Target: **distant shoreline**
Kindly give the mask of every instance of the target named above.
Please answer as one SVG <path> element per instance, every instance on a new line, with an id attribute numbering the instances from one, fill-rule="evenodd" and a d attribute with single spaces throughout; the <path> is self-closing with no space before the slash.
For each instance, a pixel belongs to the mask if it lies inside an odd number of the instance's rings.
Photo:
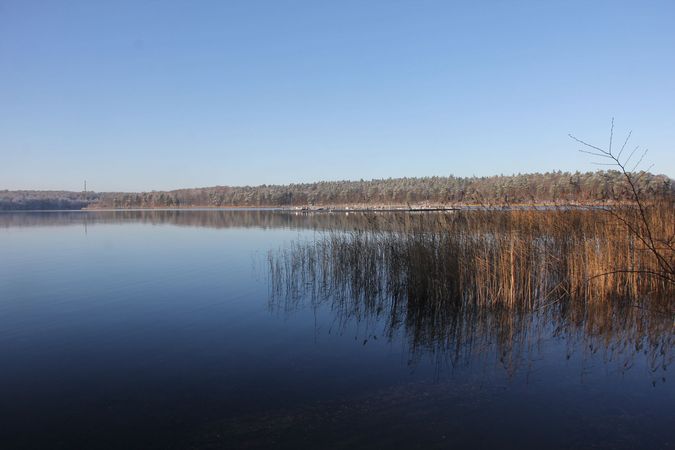
<path id="1" fill-rule="evenodd" d="M 627 202 L 590 202 L 580 203 L 567 202 L 563 203 L 537 203 L 491 204 L 417 205 L 342 205 L 320 206 L 215 206 L 158 207 L 124 208 L 89 207 L 77 209 L 10 209 L 0 210 L 0 213 L 68 212 L 94 212 L 137 211 L 273 211 L 303 213 L 342 213 L 393 212 L 440 212 L 494 210 L 513 210 L 534 209 L 539 210 L 562 209 L 575 209 L 626 206 Z"/>
<path id="2" fill-rule="evenodd" d="M 429 177 L 307 183 L 303 184 L 192 188 L 167 191 L 138 192 L 0 191 L 0 210 L 74 210 L 158 208 L 198 209 L 271 208 L 302 210 L 408 210 L 448 210 L 470 207 L 553 207 L 562 204 L 566 206 L 609 205 L 618 202 L 630 202 L 632 198 L 624 176 L 618 171 L 581 172 L 553 172 L 484 177 Z M 646 200 L 675 199 L 675 183 L 667 176 L 643 172 L 636 179 L 636 188 Z"/>

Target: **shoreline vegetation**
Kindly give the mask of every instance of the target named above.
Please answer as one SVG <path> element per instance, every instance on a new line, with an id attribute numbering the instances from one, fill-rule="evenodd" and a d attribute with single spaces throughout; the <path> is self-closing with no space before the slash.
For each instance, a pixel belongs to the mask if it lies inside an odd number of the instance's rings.
<path id="1" fill-rule="evenodd" d="M 273 206 L 269 205 L 255 206 L 211 206 L 207 205 L 177 206 L 170 207 L 164 206 L 130 207 L 105 207 L 87 206 L 80 208 L 60 208 L 56 207 L 27 209 L 23 208 L 8 209 L 0 209 L 0 213 L 16 213 L 25 212 L 29 213 L 42 212 L 122 212 L 145 211 L 265 211 L 277 211 L 291 213 L 342 213 L 397 212 L 401 213 L 410 212 L 439 212 L 472 211 L 481 210 L 485 211 L 528 210 L 546 210 L 559 209 L 563 210 L 580 209 L 595 209 L 616 208 L 630 206 L 629 202 L 589 202 L 585 203 L 525 203 L 481 205 L 477 204 L 428 205 L 332 205 L 318 206 L 314 205 L 296 206 Z"/>
<path id="2" fill-rule="evenodd" d="M 342 306 L 355 301 L 353 315 L 369 308 L 389 312 L 395 317 L 417 316 L 422 312 L 436 319 L 451 311 L 516 310 L 526 312 L 538 311 L 552 306 L 597 305 L 608 303 L 660 311 L 672 317 L 675 286 L 673 238 L 675 234 L 675 210 L 673 202 L 654 204 L 645 211 L 646 225 L 658 252 L 653 252 L 640 224 L 633 220 L 637 211 L 633 208 L 615 209 L 613 215 L 604 210 L 550 210 L 460 211 L 454 214 L 374 216 L 350 230 L 322 232 L 311 241 L 292 241 L 289 248 L 269 252 L 268 261 L 273 293 L 291 303 L 302 298 L 319 299 L 336 298 Z"/>
<path id="3" fill-rule="evenodd" d="M 424 210 L 480 207 L 589 206 L 622 204 L 634 199 L 621 171 L 608 170 L 593 172 L 556 172 L 484 177 L 433 177 L 351 181 L 322 182 L 298 184 L 231 187 L 227 186 L 132 193 L 117 192 L 29 191 L 0 191 L 0 211 L 19 210 L 139 209 L 240 208 L 276 208 L 306 210 Z M 675 183 L 667 175 L 657 175 L 647 172 L 640 172 L 635 175 L 641 195 L 645 200 L 669 199 L 675 196 Z"/>

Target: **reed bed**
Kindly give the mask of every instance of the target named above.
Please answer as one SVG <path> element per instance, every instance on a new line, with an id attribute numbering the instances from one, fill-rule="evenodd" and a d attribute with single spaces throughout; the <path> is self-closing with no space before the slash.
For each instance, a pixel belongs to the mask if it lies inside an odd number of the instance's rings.
<path id="1" fill-rule="evenodd" d="M 346 290 L 369 301 L 379 292 L 385 292 L 393 298 L 428 305 L 432 308 L 498 307 L 513 310 L 535 310 L 556 302 L 616 302 L 637 305 L 652 304 L 670 310 L 675 284 L 667 279 L 673 274 L 664 274 L 657 258 L 645 245 L 638 236 L 613 215 L 597 210 L 554 210 L 550 211 L 478 211 L 443 214 L 397 215 L 384 226 L 380 222 L 385 218 L 376 218 L 367 226 L 344 232 L 327 232 L 314 241 L 293 244 L 284 260 L 285 267 L 275 266 L 279 261 L 270 260 L 272 270 L 294 279 L 302 268 L 301 282 L 314 284 L 318 276 L 321 284 L 331 283 L 333 290 Z M 675 209 L 661 207 L 648 211 L 652 235 L 660 237 L 675 236 Z M 663 253 L 672 265 L 673 251 Z"/>
<path id="2" fill-rule="evenodd" d="M 620 359 L 619 366 L 629 366 L 624 354 L 647 348 L 654 367 L 666 368 L 672 358 L 674 285 L 664 277 L 652 275 L 662 267 L 645 245 L 616 215 L 599 210 L 560 210 L 540 211 L 477 211 L 441 214 L 406 214 L 384 217 L 372 216 L 366 226 L 361 223 L 351 230 L 320 233 L 315 240 L 291 242 L 288 247 L 268 254 L 272 307 L 293 311 L 302 302 L 328 304 L 342 322 L 384 320 L 388 335 L 404 329 L 414 354 L 441 354 L 455 363 L 493 346 L 506 366 L 515 366 L 537 341 L 536 335 L 564 334 L 570 343 L 583 338 L 590 349 L 604 349 L 608 358 Z M 657 207 L 648 211 L 651 230 L 658 239 L 675 234 L 675 214 L 672 208 Z M 622 211 L 624 219 L 634 211 Z"/>

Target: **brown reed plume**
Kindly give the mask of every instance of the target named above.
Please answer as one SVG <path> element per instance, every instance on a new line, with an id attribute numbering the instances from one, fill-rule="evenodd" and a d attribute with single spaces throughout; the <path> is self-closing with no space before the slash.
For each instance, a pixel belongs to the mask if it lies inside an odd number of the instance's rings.
<path id="1" fill-rule="evenodd" d="M 309 264 L 312 283 L 318 276 L 323 284 L 333 283 L 335 287 L 370 300 L 378 292 L 386 292 L 394 298 L 426 305 L 431 308 L 495 307 L 533 311 L 555 302 L 620 302 L 643 307 L 651 305 L 671 312 L 674 286 L 667 277 L 643 275 L 661 272 L 661 261 L 636 234 L 613 216 L 601 210 L 561 209 L 548 210 L 466 211 L 456 213 L 382 216 L 373 216 L 370 225 L 347 232 L 326 232 L 319 240 L 303 245 L 299 243 L 288 253 L 295 258 L 286 264 Z M 669 203 L 644 209 L 644 216 L 654 236 L 667 236 L 675 232 L 675 211 Z M 292 266 L 283 270 L 287 277 L 294 273 Z"/>
<path id="2" fill-rule="evenodd" d="M 324 232 L 311 241 L 293 241 L 287 248 L 268 254 L 272 309 L 291 311 L 307 302 L 328 305 L 341 323 L 382 321 L 389 337 L 403 328 L 413 356 L 433 354 L 453 365 L 484 352 L 497 355 L 508 371 L 520 366 L 539 335 L 550 334 L 550 326 L 570 342 L 584 341 L 583 348 L 607 350 L 607 357 L 627 368 L 636 349 L 649 349 L 650 364 L 656 369 L 667 366 L 672 358 L 673 330 L 673 285 L 660 277 L 643 277 L 641 273 L 658 269 L 658 261 L 623 224 L 601 210 L 561 209 L 544 210 L 468 211 L 449 213 L 369 215 L 351 230 Z M 675 221 L 673 208 L 655 208 L 646 213 L 657 235 L 672 231 Z M 588 273 L 605 273 L 602 277 L 589 278 Z M 616 267 L 629 267 L 629 271 L 618 271 Z"/>

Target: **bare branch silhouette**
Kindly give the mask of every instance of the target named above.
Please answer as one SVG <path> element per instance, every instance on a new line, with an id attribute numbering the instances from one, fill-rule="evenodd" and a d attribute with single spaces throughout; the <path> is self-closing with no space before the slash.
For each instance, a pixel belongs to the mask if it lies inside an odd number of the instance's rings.
<path id="1" fill-rule="evenodd" d="M 652 226 L 647 216 L 647 205 L 638 186 L 639 179 L 651 169 L 652 165 L 646 170 L 636 176 L 635 173 L 649 150 L 645 149 L 636 163 L 628 170 L 628 164 L 640 146 L 636 146 L 626 159 L 622 159 L 622 155 L 633 132 L 629 132 L 618 154 L 613 153 L 612 144 L 614 136 L 614 118 L 612 118 L 610 130 L 609 145 L 606 150 L 591 144 L 569 133 L 569 137 L 586 148 L 578 149 L 582 153 L 588 154 L 605 160 L 600 162 L 594 161 L 593 164 L 600 165 L 609 165 L 617 167 L 628 184 L 634 208 L 626 210 L 615 207 L 602 208 L 611 214 L 627 227 L 645 246 L 653 255 L 656 259 L 660 268 L 660 273 L 639 272 L 643 274 L 660 277 L 670 283 L 675 283 L 675 264 L 671 242 L 672 238 L 665 240 L 654 237 Z M 595 275 L 591 279 L 612 273 L 608 273 Z M 658 246 L 657 242 L 666 243 L 666 247 Z M 637 211 L 637 217 L 632 212 L 635 207 Z"/>

